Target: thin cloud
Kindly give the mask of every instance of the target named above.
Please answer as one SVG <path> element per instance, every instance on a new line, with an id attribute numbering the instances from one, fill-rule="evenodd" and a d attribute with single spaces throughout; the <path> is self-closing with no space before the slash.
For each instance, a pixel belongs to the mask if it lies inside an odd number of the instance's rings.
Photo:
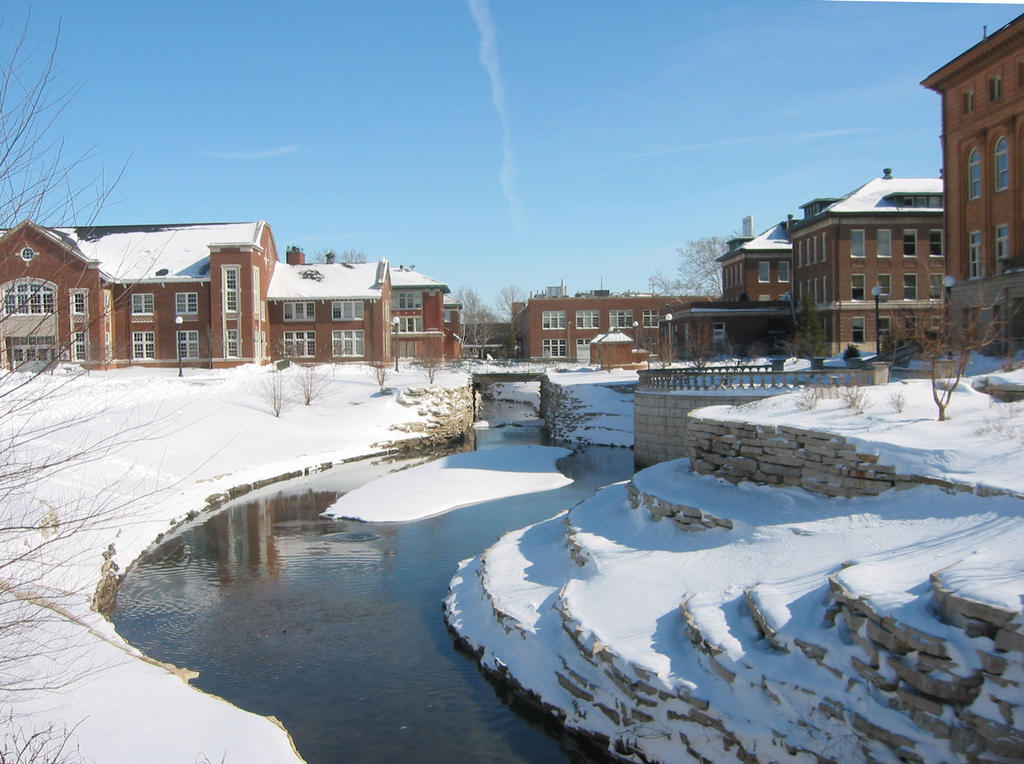
<path id="1" fill-rule="evenodd" d="M 732 146 L 744 144 L 774 142 L 797 142 L 867 133 L 872 131 L 864 128 L 844 128 L 840 129 L 828 130 L 785 136 L 774 136 L 766 135 L 741 137 L 723 140 L 650 150 L 629 155 L 627 158 L 634 159 L 666 156 L 694 151 Z"/>
<path id="2" fill-rule="evenodd" d="M 204 156 L 220 159 L 247 160 L 256 160 L 272 158 L 287 155 L 300 151 L 301 147 L 297 145 L 289 145 L 261 151 L 247 152 L 203 152 Z"/>
<path id="3" fill-rule="evenodd" d="M 467 0 L 468 6 L 480 36 L 479 59 L 490 77 L 493 104 L 502 127 L 503 138 L 502 142 L 503 156 L 499 181 L 510 207 L 511 214 L 518 227 L 522 226 L 524 217 L 516 186 L 516 169 L 513 154 L 509 116 L 505 96 L 505 91 L 500 70 L 495 26 L 491 17 L 488 0 Z"/>

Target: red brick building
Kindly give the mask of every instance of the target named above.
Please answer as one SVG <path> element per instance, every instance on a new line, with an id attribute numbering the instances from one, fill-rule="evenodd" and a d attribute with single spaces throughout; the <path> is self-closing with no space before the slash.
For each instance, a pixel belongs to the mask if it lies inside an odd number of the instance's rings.
<path id="1" fill-rule="evenodd" d="M 745 218 L 744 223 L 745 229 L 743 235 L 729 240 L 729 250 L 718 258 L 722 272 L 722 299 L 727 302 L 754 301 L 778 301 L 791 292 L 791 263 L 792 247 L 785 223 L 780 223 L 757 235 L 753 235 L 752 218 Z"/>
<path id="2" fill-rule="evenodd" d="M 789 232 L 793 251 L 792 284 L 796 305 L 807 299 L 816 303 L 831 353 L 839 353 L 851 343 L 866 351 L 874 351 L 877 333 L 891 334 L 899 325 L 933 321 L 940 313 L 946 262 L 943 230 L 942 181 L 937 178 L 894 178 L 889 171 L 842 197 L 817 198 L 803 205 L 804 219 L 790 221 Z M 874 288 L 880 290 L 878 327 L 875 322 Z"/>
<path id="3" fill-rule="evenodd" d="M 458 340 L 447 340 L 441 303 L 446 286 L 417 274 L 398 276 L 405 289 L 398 326 L 392 325 L 392 270 L 385 259 L 375 264 L 307 264 L 301 251 L 289 251 L 289 263 L 280 263 L 271 228 L 266 222 L 212 224 L 46 228 L 26 221 L 0 235 L 0 285 L 5 299 L 0 328 L 4 367 L 37 366 L 65 360 L 93 368 L 127 365 L 171 366 L 181 361 L 189 366 L 216 367 L 263 362 L 284 357 L 313 361 L 374 361 L 392 358 L 392 337 L 409 335 L 405 349 L 414 354 L 430 353 L 435 346 L 446 357 L 458 357 Z"/>
<path id="4" fill-rule="evenodd" d="M 924 79 L 923 85 L 941 94 L 942 138 L 946 206 L 945 235 L 949 250 L 949 272 L 958 281 L 951 291 L 955 311 L 983 309 L 985 315 L 1005 326 L 1005 342 L 1019 348 L 1024 341 L 1024 16 L 1020 16 Z"/>

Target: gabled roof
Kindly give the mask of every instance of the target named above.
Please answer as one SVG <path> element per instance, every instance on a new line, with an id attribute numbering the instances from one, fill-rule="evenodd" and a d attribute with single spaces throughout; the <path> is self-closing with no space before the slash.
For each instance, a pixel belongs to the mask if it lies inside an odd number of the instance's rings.
<path id="1" fill-rule="evenodd" d="M 374 263 L 342 263 L 293 265 L 277 262 L 268 290 L 268 299 L 274 300 L 297 299 L 380 299 L 387 272 L 387 259 Z"/>
<path id="2" fill-rule="evenodd" d="M 413 269 L 402 266 L 390 267 L 392 288 L 424 288 L 439 289 L 444 293 L 448 293 L 450 290 L 447 284 L 428 277 L 418 272 Z"/>
<path id="3" fill-rule="evenodd" d="M 780 222 L 759 235 L 748 240 L 718 258 L 717 261 L 722 262 L 741 254 L 756 252 L 769 252 L 783 254 L 792 251 L 792 245 L 785 224 Z"/>
<path id="4" fill-rule="evenodd" d="M 634 338 L 622 332 L 609 332 L 595 336 L 591 341 L 591 344 L 603 344 L 634 343 Z"/>
<path id="5" fill-rule="evenodd" d="M 891 214 L 911 211 L 918 212 L 925 210 L 938 213 L 942 213 L 942 207 L 902 207 L 902 197 L 918 195 L 934 195 L 943 193 L 943 181 L 939 178 L 887 178 L 883 177 L 874 179 L 848 194 L 827 208 L 827 212 L 844 214 L 857 213 L 872 213 Z"/>

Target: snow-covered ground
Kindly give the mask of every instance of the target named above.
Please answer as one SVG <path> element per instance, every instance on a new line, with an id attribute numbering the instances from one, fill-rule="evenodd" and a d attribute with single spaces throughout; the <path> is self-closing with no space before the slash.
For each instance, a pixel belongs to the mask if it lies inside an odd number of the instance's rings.
<path id="1" fill-rule="evenodd" d="M 632 388 L 638 381 L 637 371 L 618 369 L 609 371 L 584 368 L 559 370 L 548 374 L 549 382 L 561 388 L 562 407 L 552 436 L 557 439 L 575 443 L 629 447 L 633 446 L 633 397 Z"/>

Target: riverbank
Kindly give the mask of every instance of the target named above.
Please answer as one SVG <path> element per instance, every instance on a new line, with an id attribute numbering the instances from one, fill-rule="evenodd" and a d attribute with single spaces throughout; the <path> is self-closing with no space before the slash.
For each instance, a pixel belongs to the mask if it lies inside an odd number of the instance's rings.
<path id="1" fill-rule="evenodd" d="M 7 747 L 40 731 L 42 740 L 61 741 L 67 733 L 67 748 L 99 762 L 216 761 L 279 762 L 297 758 L 286 733 L 274 723 L 192 689 L 165 668 L 143 660 L 91 606 L 101 570 L 115 576 L 170 527 L 242 487 L 389 449 L 429 436 L 432 406 L 424 373 L 409 369 L 387 375 L 384 392 L 365 366 L 321 367 L 316 376 L 317 392 L 309 406 L 303 405 L 303 370 L 296 367 L 279 372 L 251 367 L 217 371 L 187 370 L 180 380 L 174 370 L 130 369 L 76 376 L 45 375 L 20 386 L 21 375 L 4 377 L 10 408 L 8 441 L 30 428 L 46 438 L 22 438 L 18 456 L 41 478 L 8 490 L 6 527 L 27 526 L 35 529 L 2 536 L 4 560 L 23 556 L 20 565 L 6 566 L 7 580 L 18 588 L 3 606 L 22 615 L 22 628 L 0 633 L 0 650 L 23 657 L 8 665 L 9 683 L 20 689 L 4 726 Z M 434 383 L 451 391 L 466 387 L 469 378 L 460 372 L 442 372 Z M 284 408 L 274 416 L 272 382 L 282 382 Z"/>

